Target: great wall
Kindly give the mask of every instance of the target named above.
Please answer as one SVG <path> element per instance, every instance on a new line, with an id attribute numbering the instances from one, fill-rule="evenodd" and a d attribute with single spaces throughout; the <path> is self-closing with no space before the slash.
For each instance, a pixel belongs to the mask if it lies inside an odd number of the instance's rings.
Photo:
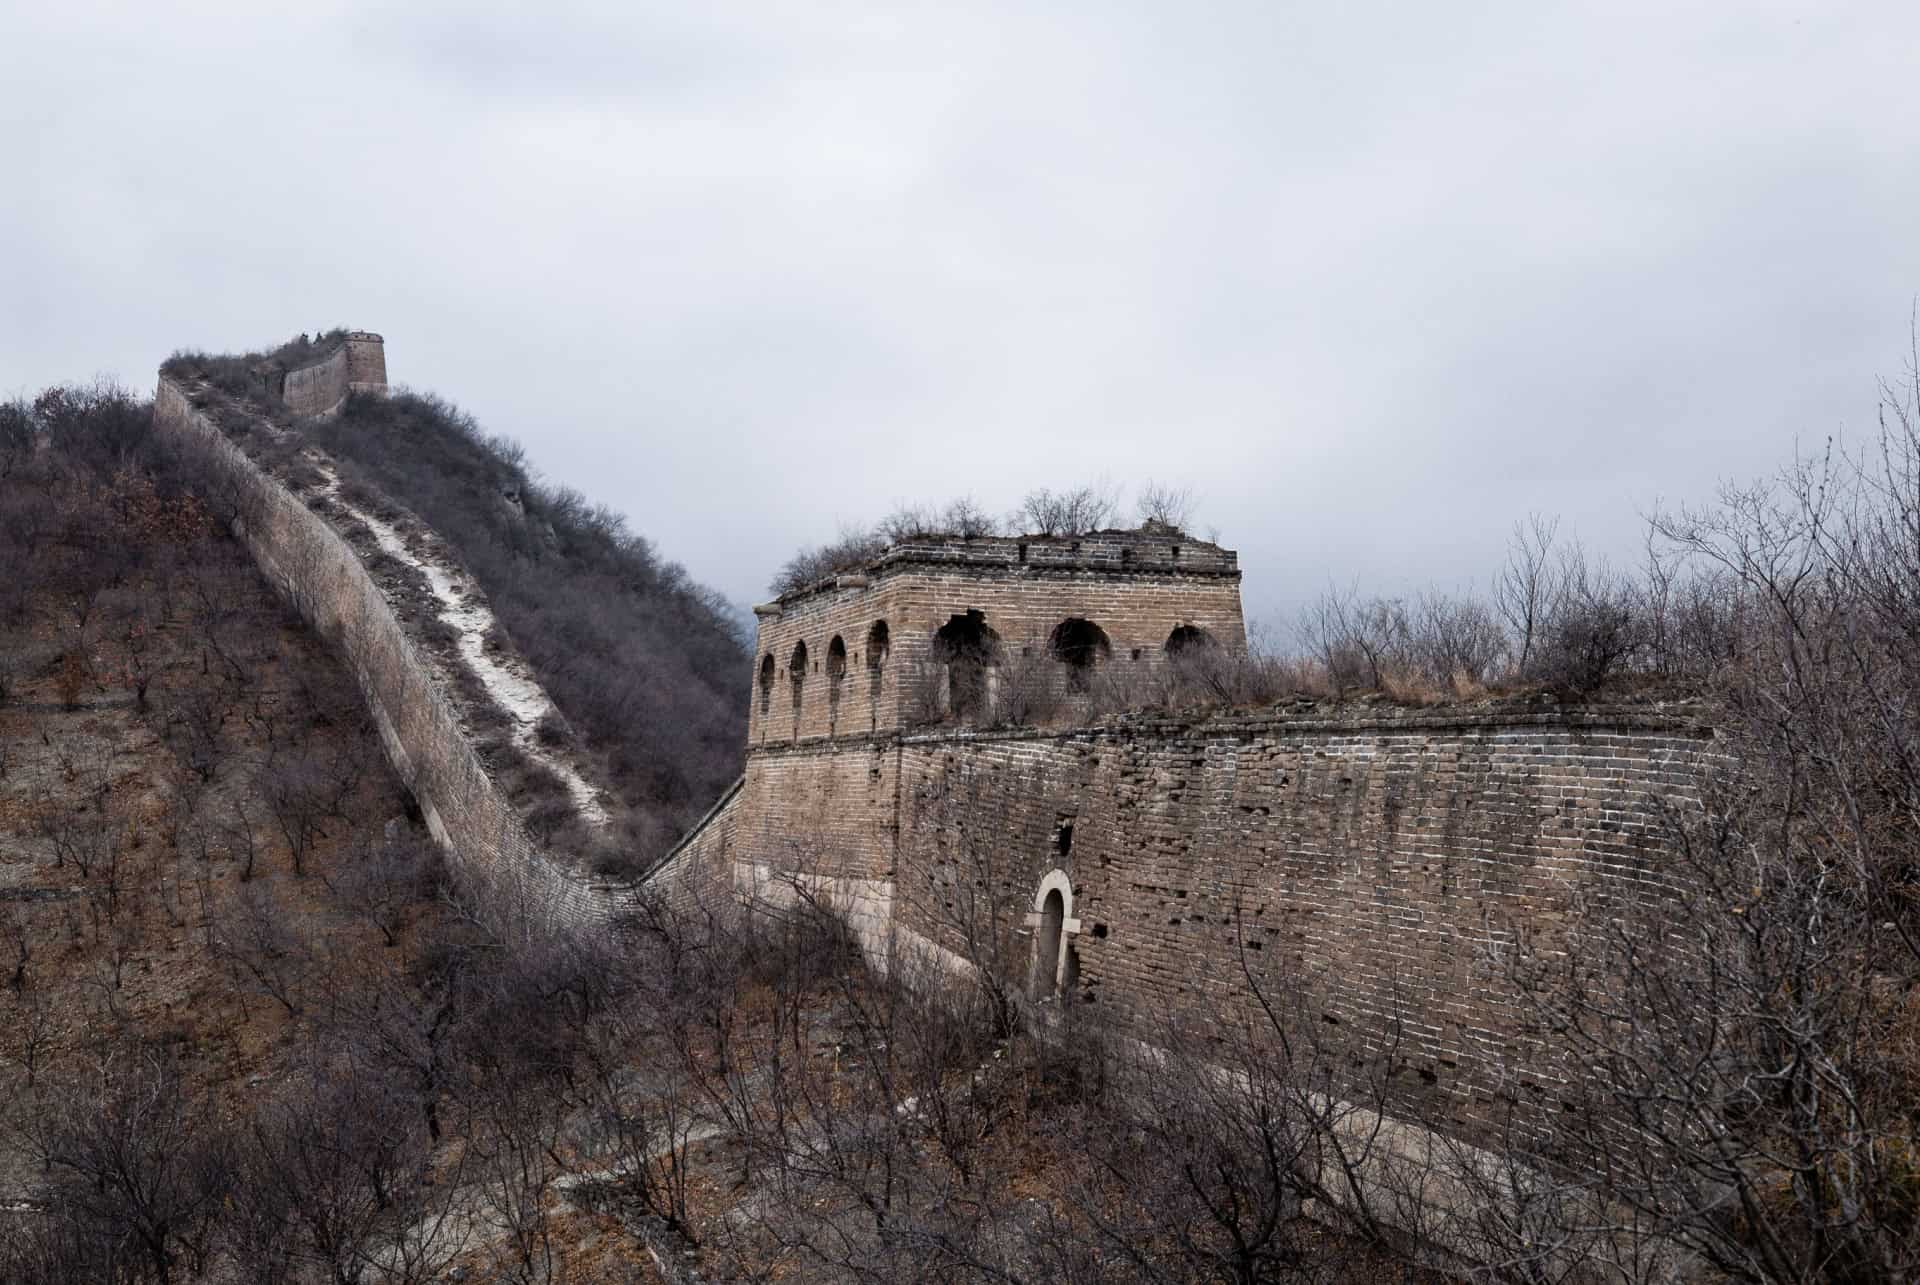
<path id="1" fill-rule="evenodd" d="M 1261 712 L 1200 716 L 1134 715 L 1075 725 L 1091 683 L 1149 679 L 1187 654 L 1245 649 L 1236 554 L 1163 527 L 1071 537 L 902 539 L 869 564 L 759 606 L 744 776 L 646 877 L 671 903 L 818 896 L 834 902 L 876 956 L 914 948 L 963 970 L 989 960 L 1014 973 L 1036 1009 L 1089 1007 L 1142 1031 L 1171 1014 L 1202 1030 L 1243 1016 L 1260 993 L 1283 993 L 1362 1050 L 1388 1045 L 1434 1121 L 1456 1120 L 1462 1138 L 1505 1103 L 1548 1109 L 1563 1068 L 1529 1025 L 1499 961 L 1520 933 L 1550 944 L 1571 917 L 1678 895 L 1663 875 L 1668 808 L 1690 806 L 1713 733 L 1686 702 L 1564 707 L 1544 698 L 1421 708 L 1302 701 Z M 239 500 L 240 531 L 267 574 L 350 661 L 394 764 L 435 834 L 471 876 L 530 890 L 548 929 L 607 921 L 627 895 L 550 861 L 483 766 L 446 665 L 349 535 L 366 515 L 342 506 L 323 459 L 306 459 L 323 480 L 303 486 L 235 443 L 234 412 L 209 390 L 161 378 L 155 410 L 159 429 L 214 460 Z M 263 374 L 295 414 L 330 414 L 352 390 L 385 386 L 380 338 L 356 331 L 318 366 Z M 1041 726 L 988 725 L 1016 687 L 1068 716 Z"/>
<path id="2" fill-rule="evenodd" d="M 1555 1059 L 1529 1032 L 1498 961 L 1523 931 L 1539 946 L 1574 914 L 1674 895 L 1662 872 L 1667 809 L 1690 803 L 1711 732 L 1686 703 L 1561 707 L 1546 698 L 1427 709 L 1304 701 L 1262 713 L 1184 718 L 1142 715 L 1058 728 L 969 726 L 999 686 L 1035 672 L 1067 708 L 1095 675 L 1125 680 L 1174 663 L 1185 647 L 1244 647 L 1236 556 L 1209 544 L 1147 531 L 1068 539 L 928 539 L 899 542 L 863 571 L 808 587 L 759 608 L 758 665 L 744 779 L 653 876 L 683 899 L 735 894 L 774 900 L 805 890 L 838 902 L 876 953 L 918 946 L 951 961 L 996 960 L 1042 1004 L 1090 1005 L 1142 1031 L 1172 1012 L 1204 1025 L 1244 1019 L 1255 992 L 1308 998 L 1316 1020 L 1343 1028 L 1358 1049 L 1395 1044 L 1397 1061 L 1439 1114 L 1467 1122 L 1514 1095 L 1550 1099 Z"/>
<path id="3" fill-rule="evenodd" d="M 313 627 L 339 649 L 354 674 L 393 767 L 416 801 L 427 827 L 473 881 L 515 889 L 509 902 L 527 911 L 521 931 L 553 930 L 606 921 L 619 894 L 544 854 L 521 816 L 483 764 L 475 746 L 474 713 L 444 649 L 430 644 L 425 627 L 436 618 L 453 631 L 458 651 L 478 651 L 491 623 L 484 597 L 419 522 L 382 499 L 376 502 L 392 521 L 343 501 L 331 462 L 309 446 L 294 459 L 272 459 L 277 429 L 256 407 L 162 374 L 155 395 L 155 429 L 203 460 L 234 513 L 237 530 L 265 574 Z M 265 388 L 285 388 L 296 414 L 331 414 L 352 391 L 385 388 L 384 342 L 370 332 L 349 332 L 345 343 L 312 368 L 258 371 Z M 510 710 L 517 739 L 528 741 L 531 722 L 551 706 L 520 662 L 509 655 L 491 661 L 496 681 L 512 690 L 489 692 Z M 377 553 L 411 565 L 443 597 L 424 612 L 408 598 L 408 583 L 369 568 Z M 591 791 L 572 769 L 562 775 L 590 809 Z"/>

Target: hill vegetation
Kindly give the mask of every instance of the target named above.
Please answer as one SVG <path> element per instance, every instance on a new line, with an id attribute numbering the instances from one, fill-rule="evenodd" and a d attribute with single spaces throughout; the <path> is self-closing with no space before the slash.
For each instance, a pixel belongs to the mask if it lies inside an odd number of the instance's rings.
<path id="1" fill-rule="evenodd" d="M 155 452 L 146 404 L 113 389 L 57 390 L 0 414 L 0 549 L 21 569 L 0 601 L 0 966 L 0 1282 L 605 1282 L 656 1279 L 1103 1279 L 1151 1240 L 1200 1232 L 1203 1209 L 1132 1181 L 1142 1141 L 1119 1126 L 1099 1056 L 1068 1058 L 968 990 L 908 967 L 875 976 L 829 907 L 806 907 L 785 921 L 748 920 L 730 903 L 675 917 L 642 900 L 621 935 L 568 940 L 489 930 L 513 916 L 475 902 L 428 843 L 385 762 L 349 675 L 271 590 L 205 506 L 190 463 Z M 1287 1215 L 1249 1258 L 1398 1277 L 1391 1255 Z M 1150 1251 L 1182 1279 L 1219 1258 L 1210 1243 Z"/>
<path id="2" fill-rule="evenodd" d="M 0 586 L 0 1280 L 21 1282 L 790 1280 L 1072 1282 L 1661 1279 L 1672 1269 L 1738 1281 L 1905 1282 L 1920 1268 L 1920 484 L 1920 382 L 1889 387 L 1881 436 L 1862 451 L 1833 450 L 1652 524 L 1658 558 L 1632 574 L 1595 567 L 1530 525 L 1489 601 L 1332 598 L 1314 618 L 1284 680 L 1411 699 L 1508 681 L 1566 695 L 1669 679 L 1705 698 L 1720 756 L 1698 807 L 1668 815 L 1669 879 L 1689 896 L 1571 922 L 1549 948 L 1522 932 L 1474 964 L 1575 1067 L 1523 1129 L 1490 1107 L 1475 1144 L 1395 1165 L 1385 1118 L 1422 1118 L 1395 1052 L 1296 1010 L 1299 995 L 1259 994 L 1261 1020 L 1169 1011 L 1147 1059 L 1092 1005 L 1036 1003 L 965 895 L 950 903 L 973 972 L 959 975 L 903 952 L 871 972 L 836 910 L 796 877 L 787 914 L 748 916 L 728 897 L 677 915 L 642 897 L 617 936 L 565 939 L 498 931 L 513 907 L 479 906 L 421 839 L 345 676 L 270 592 L 206 508 L 191 467 L 154 452 L 143 402 L 111 389 L 62 389 L 0 410 L 0 558 L 21 571 Z M 640 564 L 615 527 L 572 548 L 555 522 L 550 554 L 615 582 Z M 468 538 L 549 540 L 492 491 L 510 516 Z M 525 477 L 463 469 L 470 425 L 426 477 Z M 443 407 L 397 398 L 390 412 L 457 419 Z"/>
<path id="3" fill-rule="evenodd" d="M 613 868 L 638 869 L 667 849 L 741 771 L 750 660 L 726 601 L 656 554 L 619 514 L 569 489 L 542 484 L 530 473 L 522 447 L 484 432 L 470 417 L 437 398 L 401 392 L 391 396 L 353 395 L 332 419 L 293 422 L 249 373 L 261 359 L 287 360 L 285 349 L 230 358 L 181 353 L 167 363 L 166 373 L 208 381 L 248 400 L 339 462 L 344 496 L 386 495 L 417 514 L 442 538 L 486 592 L 496 618 L 566 720 L 542 734 L 578 737 L 571 750 L 591 757 L 623 806 Z M 299 352 L 323 352 L 329 335 L 317 341 L 295 340 Z"/>

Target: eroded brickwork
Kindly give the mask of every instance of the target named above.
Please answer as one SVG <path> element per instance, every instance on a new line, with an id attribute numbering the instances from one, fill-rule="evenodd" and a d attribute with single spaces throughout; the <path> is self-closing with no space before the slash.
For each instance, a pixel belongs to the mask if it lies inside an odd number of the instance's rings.
<path id="1" fill-rule="evenodd" d="M 864 741 L 774 748 L 751 756 L 746 769 L 736 833 L 736 858 L 741 860 L 835 877 L 892 879 L 897 836 L 896 803 L 899 793 L 900 747 L 889 738 L 871 738 Z"/>

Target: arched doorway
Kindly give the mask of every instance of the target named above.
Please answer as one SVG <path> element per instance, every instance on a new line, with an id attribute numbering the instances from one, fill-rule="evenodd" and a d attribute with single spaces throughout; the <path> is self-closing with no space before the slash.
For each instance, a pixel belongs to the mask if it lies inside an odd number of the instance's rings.
<path id="1" fill-rule="evenodd" d="M 1058 977 L 1058 963 L 1062 952 L 1065 899 L 1059 888 L 1047 891 L 1040 913 L 1040 924 L 1037 932 L 1034 958 L 1035 966 L 1032 982 L 1032 992 L 1036 998 L 1043 998 L 1056 992 Z"/>
<path id="2" fill-rule="evenodd" d="M 970 719 L 990 713 L 993 701 L 993 677 L 1001 655 L 999 635 L 985 624 L 984 614 L 976 609 L 955 615 L 935 635 L 931 650 L 932 661 L 944 667 L 946 680 L 944 711 L 957 718 Z"/>
<path id="3" fill-rule="evenodd" d="M 1106 633 L 1096 624 L 1086 619 L 1075 617 L 1064 621 L 1054 629 L 1049 642 L 1050 655 L 1065 666 L 1068 690 L 1083 691 L 1088 690 L 1094 670 L 1111 655 L 1111 645 Z"/>
<path id="4" fill-rule="evenodd" d="M 1218 643 L 1207 630 L 1196 626 L 1180 625 L 1170 632 L 1165 644 L 1166 655 L 1175 659 L 1193 659 L 1217 650 Z"/>
<path id="5" fill-rule="evenodd" d="M 1029 990 L 1032 997 L 1040 1000 L 1063 995 L 1071 976 L 1078 973 L 1078 961 L 1071 939 L 1080 932 L 1080 921 L 1072 915 L 1073 892 L 1070 879 L 1064 870 L 1054 869 L 1043 878 L 1035 896 L 1033 910 L 1025 920 L 1034 933 L 1033 953 L 1030 968 Z"/>

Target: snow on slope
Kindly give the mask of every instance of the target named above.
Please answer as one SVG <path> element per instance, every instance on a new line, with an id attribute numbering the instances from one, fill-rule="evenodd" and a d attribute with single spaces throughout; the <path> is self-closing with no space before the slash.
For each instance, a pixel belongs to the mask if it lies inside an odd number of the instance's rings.
<path id="1" fill-rule="evenodd" d="M 414 552 L 397 528 L 347 501 L 341 494 L 339 480 L 330 460 L 310 451 L 307 458 L 326 477 L 325 493 L 340 510 L 369 528 L 382 551 L 423 573 L 440 605 L 438 618 L 456 631 L 458 650 L 491 698 L 511 716 L 513 742 L 527 755 L 554 772 L 563 781 L 576 808 L 590 825 L 605 825 L 609 818 L 594 789 L 572 764 L 540 743 L 536 731 L 540 719 L 557 710 L 545 691 L 517 657 L 509 661 L 488 652 L 484 644 L 496 621 L 480 590 L 465 573 Z"/>

